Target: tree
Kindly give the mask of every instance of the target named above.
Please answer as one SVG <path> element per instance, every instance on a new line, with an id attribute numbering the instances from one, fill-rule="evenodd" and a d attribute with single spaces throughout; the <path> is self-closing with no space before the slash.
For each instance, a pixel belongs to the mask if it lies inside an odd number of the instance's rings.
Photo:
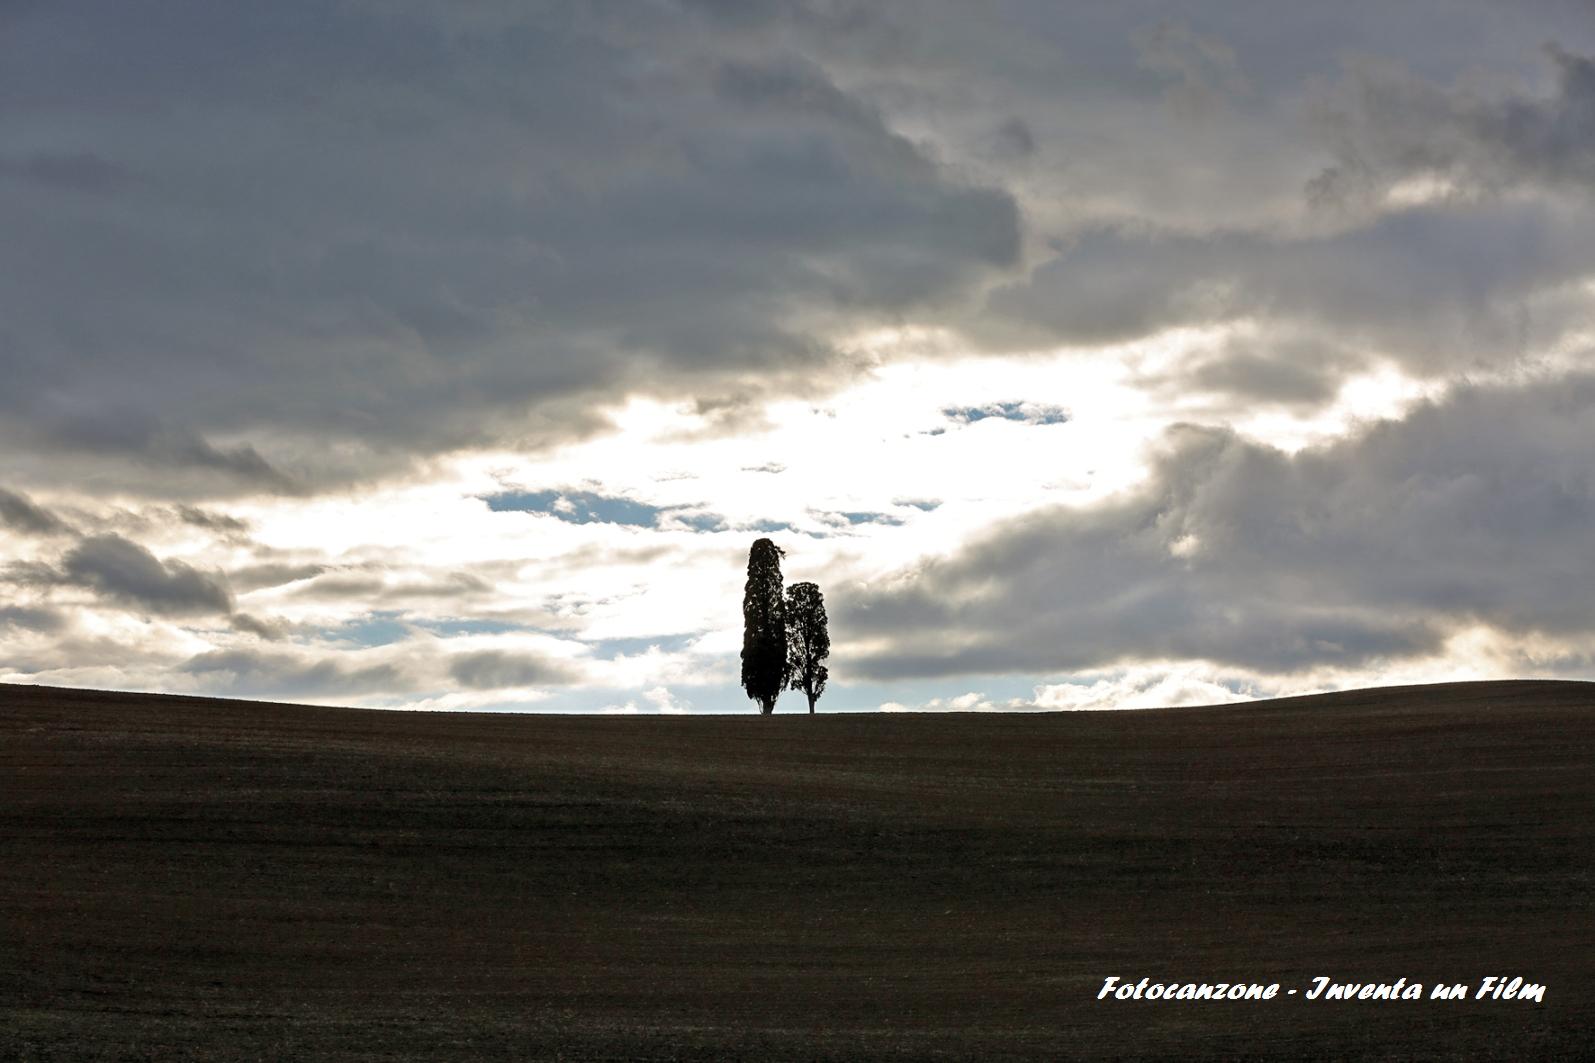
<path id="1" fill-rule="evenodd" d="M 780 560 L 785 553 L 768 538 L 761 538 L 754 543 L 750 551 L 743 606 L 744 620 L 741 683 L 748 696 L 759 703 L 762 714 L 771 714 L 787 677 L 787 637 Z"/>
<path id="2" fill-rule="evenodd" d="M 792 585 L 786 592 L 786 624 L 788 681 L 791 689 L 803 691 L 807 697 L 810 714 L 814 712 L 815 703 L 824 691 L 829 669 L 821 662 L 829 655 L 830 647 L 823 596 L 815 583 L 803 582 Z"/>

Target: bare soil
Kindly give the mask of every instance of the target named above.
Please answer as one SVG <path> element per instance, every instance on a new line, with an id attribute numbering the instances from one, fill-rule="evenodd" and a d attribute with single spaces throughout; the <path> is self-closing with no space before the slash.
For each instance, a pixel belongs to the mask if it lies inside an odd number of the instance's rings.
<path id="1" fill-rule="evenodd" d="M 1218 708 L 1038 715 L 814 715 L 634 718 L 412 714 L 0 685 L 0 1057 L 8 1059 L 488 1059 L 1221 1058 L 1564 1059 L 1595 1058 L 1595 684 L 1523 681 L 1392 688 Z M 1498 974 L 1544 985 L 1544 1001 L 1306 1001 L 1318 975 L 1341 981 L 1467 982 Z M 1098 1001 L 1108 975 L 1130 980 L 1282 983 L 1274 1001 Z"/>

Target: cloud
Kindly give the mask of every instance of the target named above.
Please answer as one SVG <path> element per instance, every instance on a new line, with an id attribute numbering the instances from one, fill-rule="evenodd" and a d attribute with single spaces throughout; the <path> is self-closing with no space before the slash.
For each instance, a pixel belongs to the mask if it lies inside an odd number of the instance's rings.
<path id="1" fill-rule="evenodd" d="M 1075 4 L 1033 0 L 669 0 L 640 4 L 289 0 L 239 11 L 175 0 L 153 21 L 134 4 L 1 4 L 0 417 L 8 601 L 0 658 L 60 681 L 329 697 L 434 706 L 653 704 L 644 690 L 687 691 L 700 707 L 736 704 L 737 604 L 748 538 L 783 534 L 790 579 L 819 579 L 832 602 L 839 678 L 1008 672 L 988 685 L 949 680 L 873 690 L 861 701 L 1033 708 L 1031 697 L 1093 704 L 1421 672 L 1440 659 L 1514 669 L 1579 668 L 1584 580 L 1567 530 L 1583 516 L 1587 427 L 1570 410 L 1594 364 L 1595 203 L 1588 195 L 1587 88 L 1595 25 L 1575 3 L 1525 0 L 1507 17 L 1485 0 L 1347 0 L 1303 13 L 1286 5 Z M 1467 379 L 1515 385 L 1459 391 L 1396 427 L 1365 424 Z"/>
<path id="2" fill-rule="evenodd" d="M 276 587 L 314 578 L 327 571 L 329 566 L 323 563 L 306 562 L 302 563 L 265 562 L 231 570 L 228 574 L 228 582 L 242 594 L 263 588 Z"/>
<path id="3" fill-rule="evenodd" d="M 379 563 L 346 568 L 323 568 L 323 574 L 293 589 L 291 595 L 297 599 L 345 603 L 367 607 L 377 603 L 392 604 L 412 600 L 424 601 L 445 600 L 460 608 L 470 600 L 490 594 L 494 585 L 484 576 L 462 570 L 443 572 L 423 571 L 409 575 L 388 569 Z"/>
<path id="4" fill-rule="evenodd" d="M 1172 80 L 1165 93 L 1170 105 L 1181 118 L 1196 119 L 1206 117 L 1233 97 L 1239 96 L 1249 91 L 1249 84 L 1239 68 L 1234 50 L 1220 40 L 1197 33 L 1184 23 L 1165 21 L 1131 34 L 1139 66 Z"/>
<path id="5" fill-rule="evenodd" d="M 11 180 L 32 183 L 46 188 L 74 193 L 100 194 L 113 192 L 131 183 L 134 179 L 124 168 L 92 152 L 80 151 L 59 153 L 43 152 L 23 157 L 0 157 L 0 180 Z"/>
<path id="6" fill-rule="evenodd" d="M 449 665 L 449 675 L 464 686 L 474 689 L 489 689 L 566 684 L 574 681 L 575 675 L 568 666 L 536 655 L 499 650 L 484 650 L 454 656 Z"/>
<path id="7" fill-rule="evenodd" d="M 54 414 L 35 419 L 31 434 L 22 437 L 33 446 L 56 450 L 65 455 L 136 466 L 147 473 L 166 478 L 176 471 L 189 479 L 190 489 L 246 491 L 291 494 L 303 489 L 295 479 L 273 466 L 251 445 L 218 446 L 186 427 L 146 416 L 103 407 L 90 414 Z"/>
<path id="8" fill-rule="evenodd" d="M 46 536 L 69 533 L 71 529 L 64 521 L 53 513 L 35 504 L 27 497 L 0 487 L 0 520 L 11 527 L 27 533 Z"/>
<path id="9" fill-rule="evenodd" d="M 57 632 L 66 626 L 66 616 L 59 610 L 46 607 L 24 606 L 0 606 L 0 630 L 15 629 L 32 632 L 49 633 Z"/>
<path id="10" fill-rule="evenodd" d="M 1140 382 L 1171 396 L 1196 392 L 1230 397 L 1244 403 L 1313 407 L 1332 401 L 1348 376 L 1367 365 L 1366 358 L 1341 347 L 1319 335 L 1278 330 L 1270 334 L 1230 336 L 1217 345 L 1198 350 L 1169 371 L 1145 375 Z"/>
<path id="11" fill-rule="evenodd" d="M 666 687 L 658 686 L 644 691 L 640 698 L 650 707 L 648 711 L 663 715 L 679 715 L 692 713 L 692 703 L 678 696 Z M 636 699 L 631 699 L 622 704 L 605 706 L 596 710 L 599 714 L 612 715 L 632 715 L 641 714 L 645 711 L 638 703 Z"/>
<path id="12" fill-rule="evenodd" d="M 886 702 L 880 705 L 880 710 L 886 712 L 983 712 L 1000 711 L 1017 707 L 1011 704 L 1001 704 L 993 702 L 980 693 L 971 691 L 961 695 L 943 698 L 933 698 L 920 704 L 908 705 L 897 702 Z"/>
<path id="13" fill-rule="evenodd" d="M 1107 5 L 1090 12 L 1009 0 L 991 18 L 955 4 L 883 3 L 656 4 L 599 13 L 565 2 L 524 9 L 292 0 L 233 19 L 196 0 L 178 0 L 169 34 L 119 4 L 32 5 L 11 13 L 0 57 L 19 87 L 8 97 L 1 267 L 14 277 L 0 347 L 4 447 L 28 451 L 30 483 L 67 471 L 75 482 L 155 495 L 287 492 L 410 468 L 421 455 L 478 444 L 535 447 L 604 429 L 603 400 L 624 393 L 745 396 L 744 413 L 770 395 L 825 391 L 858 370 L 857 333 L 921 317 L 957 328 L 988 285 L 1024 267 L 1024 252 L 1077 236 L 1077 253 L 996 299 L 977 333 L 1092 340 L 1256 307 L 1202 283 L 1252 290 L 1287 259 L 1268 250 L 1324 149 L 1289 105 L 1346 50 L 1374 40 L 1420 67 L 1516 64 L 1522 39 L 1577 38 L 1577 20 L 1541 8 L 1508 28 L 1483 5 L 1448 5 L 1444 19 L 1353 2 L 1314 15 L 1214 7 L 1192 26 L 1176 4 Z M 1452 116 L 1439 123 L 1401 118 L 1401 130 L 1463 128 L 1479 148 L 1440 157 L 1510 158 L 1577 182 L 1589 61 L 1564 47 L 1554 91 L 1381 106 L 1381 113 Z M 1245 115 L 1192 132 L 1169 122 L 1158 95 L 1170 87 L 1190 101 L 1244 96 Z M 1461 261 L 1493 259 L 1478 246 L 1381 270 L 1368 287 L 1398 291 Z M 1348 152 L 1401 161 L 1407 133 L 1367 131 L 1352 99 Z M 1133 233 L 1231 235 L 1188 250 Z M 1144 248 L 1089 246 L 1098 232 Z"/>
<path id="14" fill-rule="evenodd" d="M 975 690 L 951 697 L 940 697 L 912 705 L 895 702 L 883 703 L 879 709 L 889 712 L 997 712 L 1090 711 L 1208 705 L 1241 702 L 1254 699 L 1249 682 L 1224 677 L 1211 668 L 1199 665 L 1167 666 L 1156 665 L 1103 672 L 1086 672 L 1067 683 L 1037 685 L 1030 697 L 993 699 Z"/>
<path id="15" fill-rule="evenodd" d="M 1017 117 L 1010 117 L 999 125 L 992 134 L 990 150 L 992 154 L 1001 159 L 1026 159 L 1035 154 L 1037 149 L 1035 134 L 1025 121 Z"/>
<path id="16" fill-rule="evenodd" d="M 277 641 L 287 637 L 294 630 L 292 625 L 280 619 L 264 618 L 241 612 L 231 614 L 230 620 L 232 627 L 236 630 L 255 635 L 269 641 Z"/>
<path id="17" fill-rule="evenodd" d="M 1552 44 L 1545 49 L 1555 73 L 1554 90 L 1542 96 L 1513 92 L 1488 94 L 1461 86 L 1447 88 L 1413 75 L 1394 62 L 1359 62 L 1335 92 L 1319 100 L 1317 122 L 1334 147 L 1336 162 L 1319 173 L 1307 188 L 1317 202 L 1340 204 L 1387 195 L 1402 180 L 1426 175 L 1444 188 L 1486 191 L 1524 185 L 1567 190 L 1586 197 L 1595 185 L 1595 58 L 1575 54 Z"/>
<path id="18" fill-rule="evenodd" d="M 193 506 L 184 505 L 177 507 L 177 515 L 184 523 L 209 530 L 216 531 L 228 536 L 241 535 L 249 530 L 249 526 L 247 522 L 228 515 Z"/>
<path id="19" fill-rule="evenodd" d="M 995 289 L 978 330 L 996 344 L 1109 344 L 1144 338 L 1173 328 L 1244 322 L 1297 336 L 1334 337 L 1336 343 L 1393 358 L 1414 374 L 1437 375 L 1484 365 L 1504 365 L 1581 327 L 1590 300 L 1568 289 L 1570 281 L 1595 273 L 1595 221 L 1587 214 L 1568 215 L 1537 203 L 1429 204 L 1381 216 L 1362 228 L 1324 234 L 1289 236 L 1234 231 L 1192 235 L 1131 226 L 1084 231 L 1025 280 Z"/>
<path id="20" fill-rule="evenodd" d="M 1217 681 L 1200 670 L 1187 668 L 1171 670 L 1148 668 L 1100 677 L 1086 676 L 1083 681 L 1038 686 L 1030 705 L 1036 709 L 1048 711 L 1083 711 L 1191 706 L 1233 703 L 1251 700 L 1255 695 L 1236 689 L 1240 684 Z"/>
<path id="21" fill-rule="evenodd" d="M 677 695 L 668 688 L 662 686 L 652 688 L 644 692 L 643 698 L 654 707 L 659 714 L 686 714 L 691 712 L 692 705 L 690 701 Z"/>
<path id="22" fill-rule="evenodd" d="M 347 658 L 315 657 L 304 652 L 244 649 L 218 649 L 195 655 L 182 665 L 181 671 L 200 680 L 207 691 L 238 696 L 271 697 L 345 697 L 376 693 L 395 693 L 414 689 L 414 684 L 397 665 L 386 662 L 371 664 L 351 663 Z"/>
<path id="23" fill-rule="evenodd" d="M 85 476 L 109 463 L 139 467 L 126 489 L 170 494 L 200 474 L 211 492 L 278 493 L 396 470 L 437 451 L 482 444 L 541 446 L 603 427 L 593 400 L 636 389 L 675 396 L 825 387 L 855 370 L 840 341 L 864 324 L 963 299 L 1019 260 L 1021 218 L 1009 192 L 970 180 L 894 129 L 880 110 L 777 36 L 751 38 L 668 5 L 638 6 L 621 19 L 560 2 L 494 15 L 431 7 L 293 0 L 235 18 L 182 0 L 168 14 L 184 31 L 171 34 L 120 4 L 27 8 L 15 15 L 0 52 L 16 82 L 0 130 L 9 141 L 48 140 L 53 146 L 6 164 L 22 180 L 0 203 L 0 267 L 11 277 L 0 348 L 7 444 Z M 49 184 L 96 192 L 63 200 Z"/>
<path id="24" fill-rule="evenodd" d="M 954 552 L 838 598 L 832 613 L 836 644 L 860 646 L 847 674 L 879 679 L 1003 672 L 1059 673 L 1145 660 L 1207 661 L 1268 676 L 1317 668 L 1369 667 L 1437 653 L 1450 637 L 1474 624 L 1527 639 L 1587 637 L 1595 628 L 1588 604 L 1595 582 L 1584 560 L 1595 509 L 1595 376 L 1516 387 L 1462 388 L 1398 421 L 1381 422 L 1345 440 L 1291 455 L 1220 428 L 1172 428 L 1143 486 L 1095 507 L 1043 509 L 1006 523 Z"/>
<path id="25" fill-rule="evenodd" d="M 233 598 L 222 575 L 202 572 L 179 560 L 161 561 L 145 548 L 117 535 L 101 535 L 82 540 L 61 559 L 58 581 L 89 588 L 114 602 L 162 615 L 186 615 L 230 612 Z"/>

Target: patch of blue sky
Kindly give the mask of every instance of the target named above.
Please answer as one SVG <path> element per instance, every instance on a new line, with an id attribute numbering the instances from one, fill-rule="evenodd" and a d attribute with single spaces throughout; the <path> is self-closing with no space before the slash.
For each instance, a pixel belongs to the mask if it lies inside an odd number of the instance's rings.
<path id="1" fill-rule="evenodd" d="M 724 531 L 728 529 L 728 525 L 724 517 L 716 513 L 706 512 L 692 513 L 666 512 L 667 518 L 698 532 L 711 532 Z"/>
<path id="2" fill-rule="evenodd" d="M 658 648 L 661 652 L 672 653 L 683 650 L 699 637 L 702 633 L 685 633 L 653 636 L 589 640 L 585 642 L 598 658 L 609 659 L 621 656 L 633 656 L 645 653 L 651 648 Z"/>
<path id="3" fill-rule="evenodd" d="M 335 626 L 316 629 L 311 633 L 313 639 L 326 641 L 351 643 L 360 647 L 382 646 L 402 641 L 411 634 L 412 624 L 402 619 L 404 612 L 396 610 L 378 610 Z"/>
<path id="4" fill-rule="evenodd" d="M 885 513 L 869 511 L 841 511 L 838 515 L 845 519 L 849 524 L 856 525 L 870 524 L 899 526 L 905 523 L 902 518 Z"/>
<path id="5" fill-rule="evenodd" d="M 813 539 L 825 539 L 833 537 L 833 533 L 824 527 L 802 526 L 796 523 L 784 521 L 762 520 L 755 522 L 735 525 L 736 531 L 775 535 L 786 535 L 801 536 Z M 822 523 L 840 527 L 846 523 L 839 514 L 816 511 L 809 511 L 809 517 Z"/>
<path id="6" fill-rule="evenodd" d="M 561 492 L 554 489 L 531 492 L 504 492 L 485 497 L 492 512 L 514 511 L 547 514 L 570 523 L 606 523 L 650 528 L 657 523 L 662 508 L 621 497 L 601 495 L 593 492 Z"/>
<path id="7" fill-rule="evenodd" d="M 962 423 L 972 423 L 989 418 L 993 418 L 1034 425 L 1049 425 L 1066 423 L 1069 419 L 1067 412 L 1059 406 L 1023 401 L 1005 401 L 985 404 L 980 406 L 946 407 L 941 410 L 942 415 L 950 420 Z"/>
<path id="8" fill-rule="evenodd" d="M 664 519 L 697 532 L 726 531 L 727 523 L 721 515 L 687 506 L 660 507 L 619 496 L 611 496 L 589 491 L 561 491 L 549 489 L 537 491 L 517 491 L 503 492 L 484 497 L 491 511 L 541 513 L 569 523 L 581 524 L 598 523 L 635 527 L 658 528 Z"/>

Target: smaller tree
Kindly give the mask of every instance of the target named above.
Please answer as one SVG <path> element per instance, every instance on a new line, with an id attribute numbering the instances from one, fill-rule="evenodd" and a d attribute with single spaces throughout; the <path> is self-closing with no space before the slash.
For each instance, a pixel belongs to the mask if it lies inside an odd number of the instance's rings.
<path id="1" fill-rule="evenodd" d="M 802 582 L 791 585 L 786 592 L 787 681 L 790 689 L 800 690 L 806 695 L 810 714 L 814 713 L 816 702 L 824 690 L 828 676 L 828 669 L 822 662 L 829 656 L 830 644 L 823 596 L 815 582 Z"/>

